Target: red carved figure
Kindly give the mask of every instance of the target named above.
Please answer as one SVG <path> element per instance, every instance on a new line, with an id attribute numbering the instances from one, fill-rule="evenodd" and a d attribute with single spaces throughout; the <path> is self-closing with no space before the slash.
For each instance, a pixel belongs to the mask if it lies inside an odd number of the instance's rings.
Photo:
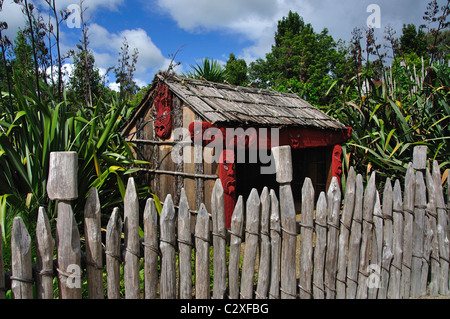
<path id="1" fill-rule="evenodd" d="M 332 176 L 337 178 L 340 186 L 341 183 L 342 169 L 342 149 L 341 145 L 335 145 L 332 152 Z"/>
<path id="2" fill-rule="evenodd" d="M 170 137 L 172 129 L 172 94 L 167 86 L 161 84 L 156 95 L 154 102 L 156 114 L 155 127 L 155 132 L 157 136 L 164 140 L 168 139 Z"/>
<path id="3" fill-rule="evenodd" d="M 235 154 L 233 150 L 224 149 L 220 156 L 219 167 L 219 177 L 223 186 L 224 194 L 225 220 L 226 229 L 231 227 L 231 219 L 234 209 L 236 202 L 236 177 L 235 158 Z"/>

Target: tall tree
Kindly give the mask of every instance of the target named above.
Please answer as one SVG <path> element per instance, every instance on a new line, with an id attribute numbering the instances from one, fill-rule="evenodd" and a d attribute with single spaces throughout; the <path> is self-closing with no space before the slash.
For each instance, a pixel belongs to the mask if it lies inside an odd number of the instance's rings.
<path id="1" fill-rule="evenodd" d="M 226 80 L 230 83 L 235 85 L 244 86 L 248 84 L 248 73 L 247 75 L 248 70 L 246 61 L 243 59 L 236 59 L 236 56 L 232 53 L 231 53 L 225 67 L 226 76 Z"/>
<path id="2" fill-rule="evenodd" d="M 290 11 L 288 16 L 279 21 L 274 40 L 275 44 L 270 53 L 266 54 L 266 60 L 259 59 L 251 64 L 249 74 L 252 84 L 263 87 L 273 87 L 281 91 L 289 91 L 297 93 L 314 103 L 326 104 L 328 99 L 325 95 L 335 76 L 335 70 L 339 62 L 344 64 L 344 56 L 337 50 L 338 46 L 326 28 L 319 33 L 315 32 L 311 24 L 307 24 L 298 13 Z"/>
<path id="3" fill-rule="evenodd" d="M 130 55 L 130 48 L 128 42 L 126 38 L 124 38 L 119 54 L 118 65 L 114 68 L 114 72 L 116 76 L 116 81 L 119 85 L 120 93 L 120 100 L 131 99 L 134 94 L 138 91 L 138 87 L 134 79 L 134 73 L 136 70 L 136 66 L 138 59 L 139 52 L 137 48 L 134 49 L 132 55 Z"/>
<path id="4" fill-rule="evenodd" d="M 427 45 L 426 36 L 425 32 L 421 29 L 417 30 L 414 24 L 403 25 L 402 32 L 403 33 L 400 39 L 400 50 L 405 54 L 410 54 L 414 53 L 421 57 L 425 57 L 427 50 Z"/>

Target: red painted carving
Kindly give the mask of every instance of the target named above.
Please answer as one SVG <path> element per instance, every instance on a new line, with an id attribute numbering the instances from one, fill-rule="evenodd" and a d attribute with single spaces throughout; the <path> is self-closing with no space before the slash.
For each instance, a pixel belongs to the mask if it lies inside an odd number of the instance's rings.
<path id="1" fill-rule="evenodd" d="M 231 219 L 234 209 L 236 202 L 236 177 L 235 158 L 235 154 L 233 150 L 228 150 L 224 149 L 220 156 L 219 167 L 219 177 L 221 181 L 224 192 L 225 221 L 226 228 L 231 228 Z"/>
<path id="2" fill-rule="evenodd" d="M 171 134 L 172 128 L 172 94 L 167 85 L 161 84 L 157 92 L 154 102 L 156 114 L 155 127 L 155 132 L 157 136 L 164 140 L 169 138 Z"/>
<path id="3" fill-rule="evenodd" d="M 336 145 L 333 147 L 332 156 L 332 162 L 331 166 L 332 174 L 333 177 L 337 177 L 339 184 L 340 185 L 341 185 L 342 167 L 342 149 L 341 145 Z"/>

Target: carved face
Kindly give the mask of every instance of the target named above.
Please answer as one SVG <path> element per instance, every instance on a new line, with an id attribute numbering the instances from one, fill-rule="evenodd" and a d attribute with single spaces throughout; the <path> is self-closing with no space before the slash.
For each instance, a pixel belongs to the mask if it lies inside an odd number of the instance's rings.
<path id="1" fill-rule="evenodd" d="M 192 141 L 197 145 L 201 145 L 205 146 L 207 145 L 214 140 L 215 135 L 214 137 L 213 131 L 216 131 L 210 128 L 213 126 L 208 122 L 192 122 L 189 126 L 189 130 L 191 138 Z"/>
<path id="2" fill-rule="evenodd" d="M 297 149 L 300 148 L 300 144 L 301 136 L 300 131 L 296 130 L 292 130 L 294 131 L 289 131 L 289 141 L 290 145 L 293 149 Z"/>
<path id="3" fill-rule="evenodd" d="M 333 149 L 333 155 L 332 162 L 333 170 L 333 174 L 338 176 L 340 177 L 342 173 L 342 149 L 341 145 L 335 145 Z"/>
<path id="4" fill-rule="evenodd" d="M 235 158 L 235 154 L 233 150 L 228 150 L 226 149 L 222 151 L 220 156 L 219 167 L 219 177 L 221 180 L 224 191 L 224 193 L 230 195 L 235 193 L 236 189 L 236 177 Z"/>
<path id="5" fill-rule="evenodd" d="M 162 139 L 167 139 L 170 137 L 172 129 L 172 95 L 169 89 L 164 85 L 160 85 L 155 101 L 156 118 L 155 123 L 155 131 L 156 135 Z"/>

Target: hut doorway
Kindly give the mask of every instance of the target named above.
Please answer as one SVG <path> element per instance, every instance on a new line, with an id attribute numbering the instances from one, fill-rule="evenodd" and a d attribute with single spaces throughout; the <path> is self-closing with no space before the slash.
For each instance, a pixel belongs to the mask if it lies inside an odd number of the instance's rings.
<path id="1" fill-rule="evenodd" d="M 291 185 L 297 213 L 301 212 L 301 203 L 302 189 L 305 178 L 308 177 L 312 180 L 315 192 L 315 200 L 318 199 L 320 192 L 326 191 L 329 180 L 329 174 L 331 162 L 331 151 L 330 147 L 314 147 L 316 148 L 292 149 L 293 177 Z M 245 201 L 248 197 L 252 189 L 257 188 L 259 196 L 265 186 L 274 190 L 278 196 L 279 185 L 276 181 L 276 174 L 261 174 L 261 168 L 268 165 L 260 162 L 254 163 L 250 163 L 247 149 L 246 154 L 246 159 L 244 163 L 236 163 L 236 196 L 242 195 Z"/>

